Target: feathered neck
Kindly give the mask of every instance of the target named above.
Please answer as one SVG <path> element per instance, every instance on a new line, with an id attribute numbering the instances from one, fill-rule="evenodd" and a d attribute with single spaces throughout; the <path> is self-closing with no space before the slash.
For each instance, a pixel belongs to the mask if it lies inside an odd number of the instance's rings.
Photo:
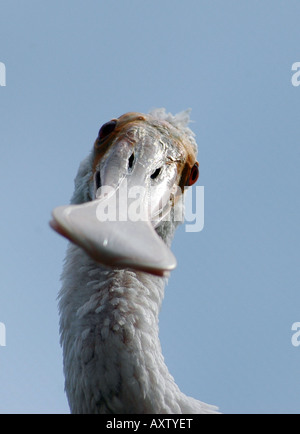
<path id="1" fill-rule="evenodd" d="M 158 335 L 158 316 L 164 293 L 166 279 L 135 271 L 106 269 L 97 264 L 75 245 L 69 245 L 62 279 L 63 284 L 59 297 L 61 342 L 63 347 L 64 358 L 65 386 L 72 413 L 204 413 L 213 411 L 212 407 L 188 397 L 181 393 L 164 362 Z"/>

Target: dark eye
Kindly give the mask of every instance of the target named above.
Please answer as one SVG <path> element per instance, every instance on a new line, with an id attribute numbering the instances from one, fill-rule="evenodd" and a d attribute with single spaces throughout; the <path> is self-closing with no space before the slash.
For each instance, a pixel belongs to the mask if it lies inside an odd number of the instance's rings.
<path id="1" fill-rule="evenodd" d="M 113 132 L 116 126 L 117 122 L 116 120 L 112 120 L 106 123 L 100 128 L 98 136 L 99 140 L 101 140 L 108 136 L 109 134 Z"/>
<path id="2" fill-rule="evenodd" d="M 191 171 L 187 184 L 189 186 L 193 185 L 197 180 L 199 176 L 199 164 L 196 162 L 192 168 Z"/>

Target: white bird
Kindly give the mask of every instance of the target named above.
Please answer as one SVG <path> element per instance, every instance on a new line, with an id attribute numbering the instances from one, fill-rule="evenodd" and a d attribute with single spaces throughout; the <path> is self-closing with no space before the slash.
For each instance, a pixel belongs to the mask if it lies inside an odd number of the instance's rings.
<path id="1" fill-rule="evenodd" d="M 59 298 L 61 343 L 63 348 L 65 388 L 72 413 L 122 414 L 205 413 L 216 413 L 217 408 L 187 396 L 179 390 L 164 361 L 159 340 L 158 318 L 168 274 L 176 265 L 176 260 L 169 248 L 176 227 L 181 219 L 181 193 L 198 179 L 197 147 L 193 132 L 188 128 L 189 110 L 173 116 L 162 109 L 156 109 L 148 114 L 128 113 L 103 125 L 100 130 L 91 153 L 81 164 L 75 182 L 75 191 L 70 205 L 56 208 L 53 212 L 52 228 L 70 240 L 65 261 Z"/>

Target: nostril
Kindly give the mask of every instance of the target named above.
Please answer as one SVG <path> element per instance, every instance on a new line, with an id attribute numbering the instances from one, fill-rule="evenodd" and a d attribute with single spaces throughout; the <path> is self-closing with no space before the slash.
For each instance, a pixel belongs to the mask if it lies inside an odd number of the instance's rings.
<path id="1" fill-rule="evenodd" d="M 128 161 L 128 168 L 131 169 L 132 169 L 134 161 L 134 153 L 132 153 Z"/>
<path id="2" fill-rule="evenodd" d="M 150 176 L 152 180 L 153 179 L 154 179 L 158 177 L 161 171 L 161 168 L 159 168 L 154 171 L 156 172 L 152 172 L 154 173 Z"/>
<path id="3" fill-rule="evenodd" d="M 95 184 L 96 192 L 101 186 L 101 182 L 100 171 L 97 171 L 95 174 Z"/>

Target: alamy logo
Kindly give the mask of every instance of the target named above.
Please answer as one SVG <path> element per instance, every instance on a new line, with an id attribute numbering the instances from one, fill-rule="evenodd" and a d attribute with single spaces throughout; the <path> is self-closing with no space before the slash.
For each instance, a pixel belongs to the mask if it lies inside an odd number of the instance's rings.
<path id="1" fill-rule="evenodd" d="M 295 71 L 293 75 L 292 76 L 291 80 L 292 84 L 294 87 L 298 87 L 300 84 L 300 62 L 294 62 L 291 69 L 293 71 Z"/>
<path id="2" fill-rule="evenodd" d="M 0 322 L 0 347 L 2 346 L 6 346 L 6 328 L 4 323 Z"/>
<path id="3" fill-rule="evenodd" d="M 2 62 L 0 62 L 0 86 L 6 86 L 6 68 L 4 63 Z"/>
<path id="4" fill-rule="evenodd" d="M 184 194 L 179 186 L 173 187 L 162 197 L 157 196 L 157 190 L 153 188 L 148 189 L 142 186 L 135 186 L 128 189 L 126 179 L 117 190 L 113 187 L 106 185 L 100 187 L 97 192 L 97 197 L 99 201 L 96 212 L 96 215 L 99 222 L 131 221 L 132 222 L 153 220 L 153 222 L 157 221 L 170 221 L 171 217 L 170 211 L 174 204 L 180 205 L 174 208 L 174 212 L 172 219 L 176 222 L 181 222 L 186 221 L 185 228 L 186 232 L 199 232 L 203 230 L 204 224 L 204 186 L 197 186 L 193 188 L 184 188 Z"/>
<path id="5" fill-rule="evenodd" d="M 291 329 L 295 332 L 292 336 L 291 342 L 292 340 L 292 345 L 295 347 L 299 347 L 300 345 L 300 322 L 294 322 Z"/>

